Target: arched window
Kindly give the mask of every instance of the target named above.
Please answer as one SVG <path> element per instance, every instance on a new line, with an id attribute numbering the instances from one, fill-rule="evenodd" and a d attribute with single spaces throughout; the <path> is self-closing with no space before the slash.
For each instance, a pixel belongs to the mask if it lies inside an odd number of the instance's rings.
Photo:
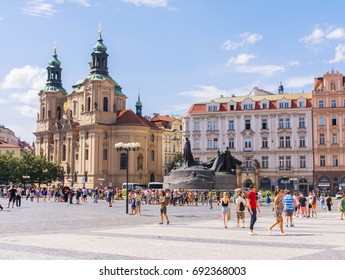
<path id="1" fill-rule="evenodd" d="M 60 120 L 61 118 L 61 108 L 59 105 L 57 108 L 57 119 Z"/>
<path id="2" fill-rule="evenodd" d="M 87 148 L 85 151 L 85 160 L 88 160 L 89 158 L 89 151 Z"/>
<path id="3" fill-rule="evenodd" d="M 247 179 L 244 184 L 244 187 L 247 188 L 249 188 L 252 184 L 253 186 L 253 181 L 251 179 Z"/>
<path id="4" fill-rule="evenodd" d="M 45 107 L 42 107 L 42 119 L 45 119 Z"/>
<path id="5" fill-rule="evenodd" d="M 150 182 L 155 182 L 155 177 L 154 173 L 151 173 L 150 176 Z"/>
<path id="6" fill-rule="evenodd" d="M 269 179 L 267 178 L 262 178 L 260 182 L 260 189 L 263 190 L 271 190 L 271 183 Z"/>
<path id="7" fill-rule="evenodd" d="M 107 149 L 103 149 L 103 160 L 107 160 L 108 158 L 108 153 Z"/>
<path id="8" fill-rule="evenodd" d="M 88 112 L 91 111 L 91 97 L 88 97 L 87 100 L 87 110 Z"/>
<path id="9" fill-rule="evenodd" d="M 66 161 L 66 145 L 63 145 L 62 150 L 62 161 Z"/>
<path id="10" fill-rule="evenodd" d="M 154 158 L 154 150 L 151 150 L 150 153 L 150 160 L 152 161 L 156 160 Z"/>
<path id="11" fill-rule="evenodd" d="M 120 158 L 120 169 L 126 169 L 127 167 L 127 154 L 125 153 L 121 153 Z"/>
<path id="12" fill-rule="evenodd" d="M 105 97 L 103 99 L 103 111 L 108 112 L 108 99 L 109 98 Z"/>

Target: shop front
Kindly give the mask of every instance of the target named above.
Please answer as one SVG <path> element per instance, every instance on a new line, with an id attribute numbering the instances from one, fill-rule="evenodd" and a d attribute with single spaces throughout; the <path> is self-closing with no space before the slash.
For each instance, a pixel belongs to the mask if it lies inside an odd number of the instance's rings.
<path id="1" fill-rule="evenodd" d="M 328 176 L 323 176 L 319 178 L 317 187 L 318 187 L 320 193 L 324 193 L 326 195 L 330 194 L 333 195 L 331 191 L 331 182 Z"/>
<path id="2" fill-rule="evenodd" d="M 269 191 L 273 190 L 271 188 L 271 182 L 269 178 L 262 178 L 260 181 L 260 190 L 265 191 L 269 190 Z"/>
<path id="3" fill-rule="evenodd" d="M 281 189 L 285 190 L 289 190 L 293 191 L 295 189 L 294 184 L 294 180 L 290 180 L 290 178 L 284 177 L 279 179 L 278 180 L 278 188 Z"/>

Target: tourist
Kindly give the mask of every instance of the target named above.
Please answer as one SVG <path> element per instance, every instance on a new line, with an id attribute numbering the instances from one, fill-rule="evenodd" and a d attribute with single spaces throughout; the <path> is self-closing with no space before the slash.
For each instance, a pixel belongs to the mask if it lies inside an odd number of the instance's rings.
<path id="1" fill-rule="evenodd" d="M 16 195 L 17 191 L 14 187 L 13 185 L 12 185 L 9 190 L 8 193 L 9 193 L 8 197 L 9 195 L 8 209 L 10 206 L 11 201 L 12 203 L 12 208 L 14 208 L 14 204 L 16 200 Z"/>
<path id="2" fill-rule="evenodd" d="M 45 203 L 46 201 L 47 195 L 48 193 L 46 187 L 44 187 L 42 191 L 42 195 L 44 200 Z"/>
<path id="3" fill-rule="evenodd" d="M 294 197 L 295 204 L 294 211 L 294 217 L 299 217 L 300 207 L 300 203 L 299 201 L 300 197 L 297 192 L 295 192 L 293 197 Z"/>
<path id="4" fill-rule="evenodd" d="M 283 198 L 285 215 L 286 217 L 286 227 L 288 227 L 289 225 L 289 221 L 290 219 L 290 227 L 294 227 L 293 220 L 293 213 L 295 205 L 294 197 L 291 195 L 291 191 L 288 190 L 286 194 Z"/>
<path id="5" fill-rule="evenodd" d="M 93 203 L 98 203 L 99 195 L 99 191 L 97 187 L 95 187 L 94 190 L 94 199 Z"/>
<path id="6" fill-rule="evenodd" d="M 161 191 L 160 194 L 159 202 L 161 207 L 160 210 L 160 220 L 159 224 L 163 224 L 164 216 L 165 216 L 168 225 L 169 223 L 169 219 L 167 215 L 167 211 L 166 196 L 165 191 Z"/>
<path id="7" fill-rule="evenodd" d="M 313 216 L 317 217 L 316 209 L 317 203 L 317 196 L 315 192 L 312 192 L 312 205 L 311 203 L 312 207 L 311 209 L 312 211 L 312 217 L 315 217 Z"/>
<path id="8" fill-rule="evenodd" d="M 208 193 L 208 204 L 210 207 L 210 209 L 213 209 L 213 195 L 211 191 L 211 189 Z"/>
<path id="9" fill-rule="evenodd" d="M 82 193 L 79 187 L 76 192 L 76 204 L 80 204 L 80 198 L 82 194 Z"/>
<path id="10" fill-rule="evenodd" d="M 39 186 L 36 190 L 36 195 L 37 203 L 39 203 L 39 199 L 41 196 L 41 189 Z"/>
<path id="11" fill-rule="evenodd" d="M 345 194 L 343 194 L 339 204 L 339 210 L 341 214 L 340 217 L 341 220 L 344 220 L 345 214 Z"/>
<path id="12" fill-rule="evenodd" d="M 239 191 L 236 197 L 237 197 L 235 201 L 236 209 L 237 223 L 237 227 L 239 227 L 239 223 L 241 219 L 242 221 L 242 228 L 246 227 L 245 226 L 245 213 L 246 201 L 243 197 L 242 195 L 242 191 Z"/>
<path id="13" fill-rule="evenodd" d="M 257 219 L 257 213 L 260 213 L 260 209 L 256 198 L 256 187 L 255 185 L 251 185 L 250 188 L 250 190 L 247 195 L 248 205 L 248 210 L 251 217 L 250 224 L 250 229 L 249 234 L 253 236 L 254 235 L 256 235 L 256 233 L 254 233 L 254 225 Z"/>
<path id="14" fill-rule="evenodd" d="M 263 194 L 262 196 L 261 190 L 257 193 L 258 197 L 258 202 L 259 206 L 262 206 L 263 198 Z"/>
<path id="15" fill-rule="evenodd" d="M 30 201 L 33 202 L 34 200 L 35 193 L 35 189 L 36 188 L 32 187 L 30 189 Z"/>
<path id="16" fill-rule="evenodd" d="M 227 229 L 228 217 L 230 214 L 230 200 L 228 196 L 227 192 L 224 192 L 221 200 L 222 212 L 222 217 L 225 229 L 226 227 Z"/>
<path id="17" fill-rule="evenodd" d="M 129 215 L 135 215 L 136 213 L 136 199 L 134 191 L 132 190 L 129 195 L 129 199 L 131 206 L 131 214 Z"/>
<path id="18" fill-rule="evenodd" d="M 136 192 L 135 197 L 135 206 L 136 204 L 135 210 L 135 214 L 138 216 L 140 216 L 141 212 L 141 208 L 142 194 L 139 188 Z M 168 204 L 168 199 L 167 201 L 167 206 Z"/>
<path id="19" fill-rule="evenodd" d="M 271 201 L 270 194 L 268 191 L 266 194 L 266 203 L 267 205 L 271 205 Z"/>
<path id="20" fill-rule="evenodd" d="M 21 207 L 21 198 L 23 189 L 22 189 L 20 185 L 17 189 L 16 198 L 16 205 L 17 207 Z"/>
<path id="21" fill-rule="evenodd" d="M 326 203 L 329 213 L 331 210 L 331 208 L 333 204 L 332 199 L 330 195 L 329 193 L 326 199 Z"/>
<path id="22" fill-rule="evenodd" d="M 322 210 L 326 210 L 326 200 L 324 194 L 322 193 L 319 199 L 320 201 L 320 206 Z"/>
<path id="23" fill-rule="evenodd" d="M 85 186 L 83 186 L 82 191 L 82 199 L 83 203 L 86 203 L 87 201 L 87 188 L 86 190 Z"/>
<path id="24" fill-rule="evenodd" d="M 279 224 L 280 232 L 283 236 L 285 234 L 283 228 L 283 219 L 282 215 L 284 208 L 284 204 L 282 196 L 282 191 L 281 189 L 277 189 L 275 193 L 274 206 L 274 211 L 276 219 L 276 222 L 271 225 L 268 229 L 268 230 L 271 235 L 272 228 Z"/>
<path id="25" fill-rule="evenodd" d="M 304 197 L 303 193 L 300 193 L 299 200 L 300 208 L 301 212 L 301 216 L 302 218 L 306 217 L 307 213 L 307 208 L 306 210 L 307 204 L 307 200 L 305 196 Z"/>

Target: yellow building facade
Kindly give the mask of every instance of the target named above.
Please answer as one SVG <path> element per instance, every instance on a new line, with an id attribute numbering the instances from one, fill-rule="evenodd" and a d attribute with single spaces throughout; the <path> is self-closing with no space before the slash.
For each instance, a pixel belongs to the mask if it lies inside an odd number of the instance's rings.
<path id="1" fill-rule="evenodd" d="M 71 93 L 67 93 L 62 86 L 61 77 L 61 62 L 57 59 L 56 49 L 47 69 L 48 74 L 46 87 L 39 92 L 40 102 L 40 112 L 37 119 L 36 140 L 36 154 L 42 154 L 47 156 L 48 160 L 61 164 L 65 171 L 64 184 L 79 187 L 85 185 L 88 189 L 97 186 L 109 186 L 120 187 L 126 180 L 127 163 L 128 164 L 129 182 L 134 182 L 142 184 L 146 184 L 152 181 L 162 181 L 162 130 L 142 115 L 142 104 L 139 99 L 136 106 L 136 112 L 126 108 L 126 98 L 119 84 L 113 80 L 108 71 L 108 58 L 107 49 L 100 34 L 97 42 L 93 49 L 89 75 L 75 84 Z M 128 153 L 128 160 L 126 153 L 118 151 L 113 146 L 119 142 L 137 142 L 141 145 L 138 151 L 132 151 Z"/>

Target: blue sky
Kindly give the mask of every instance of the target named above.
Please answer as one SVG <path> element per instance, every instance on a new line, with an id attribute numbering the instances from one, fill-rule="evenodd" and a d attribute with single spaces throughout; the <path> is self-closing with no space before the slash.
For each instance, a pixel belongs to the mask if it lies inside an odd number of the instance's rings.
<path id="1" fill-rule="evenodd" d="M 0 34 L 2 38 L 0 48 L 0 123 L 11 129 L 24 140 L 31 142 L 35 139 L 32 133 L 36 127 L 36 116 L 39 106 L 38 92 L 45 85 L 47 64 L 53 53 L 54 43 L 63 68 L 62 77 L 64 87 L 69 93 L 74 83 L 88 75 L 88 64 L 93 47 L 97 41 L 99 24 L 102 24 L 104 44 L 108 47 L 110 76 L 122 86 L 127 98 L 127 107 L 135 110 L 135 103 L 140 90 L 144 116 L 155 113 L 184 115 L 192 103 L 208 100 L 215 97 L 247 94 L 256 86 L 275 93 L 281 81 L 287 93 L 308 92 L 312 91 L 313 79 L 333 69 L 345 74 L 345 38 L 344 1 L 295 1 L 263 0 L 259 1 L 205 0 L 12 0 L 0 0 Z"/>

